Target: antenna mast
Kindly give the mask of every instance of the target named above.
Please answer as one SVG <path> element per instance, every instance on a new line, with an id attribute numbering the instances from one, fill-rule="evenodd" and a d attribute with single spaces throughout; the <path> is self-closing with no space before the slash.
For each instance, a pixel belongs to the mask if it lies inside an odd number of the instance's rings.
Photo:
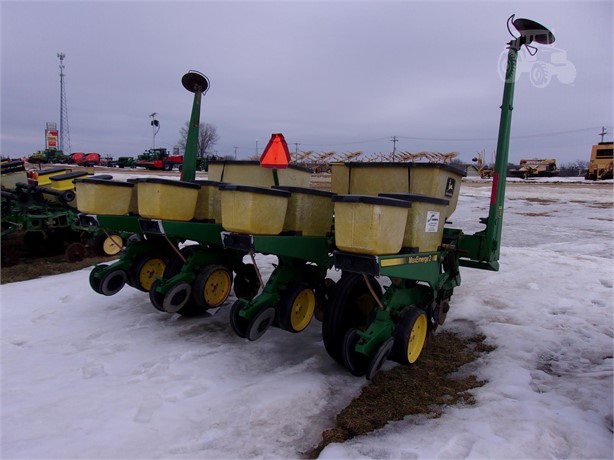
<path id="1" fill-rule="evenodd" d="M 59 148 L 62 152 L 71 154 L 70 136 L 68 118 L 65 87 L 64 84 L 64 67 L 63 61 L 65 57 L 65 53 L 57 53 L 57 56 L 60 60 L 60 93 L 60 117 Z M 68 149 L 65 151 L 65 146 Z"/>

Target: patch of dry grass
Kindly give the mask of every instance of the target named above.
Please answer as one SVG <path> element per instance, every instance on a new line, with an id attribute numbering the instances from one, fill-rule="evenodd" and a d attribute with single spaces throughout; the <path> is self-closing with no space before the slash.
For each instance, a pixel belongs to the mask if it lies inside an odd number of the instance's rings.
<path id="1" fill-rule="evenodd" d="M 341 442 L 373 431 L 383 427 L 389 422 L 400 420 L 409 415 L 425 414 L 438 418 L 446 406 L 457 404 L 473 404 L 474 400 L 470 390 L 486 384 L 472 375 L 461 377 L 453 375 L 464 365 L 473 361 L 483 354 L 492 351 L 493 347 L 484 343 L 485 337 L 481 335 L 468 338 L 463 338 L 451 332 L 444 332 L 437 334 L 415 364 L 411 366 L 398 366 L 388 371 L 378 373 L 370 384 L 363 389 L 362 393 L 337 415 L 335 427 L 324 431 L 319 445 L 304 454 L 309 459 L 317 458 L 322 450 L 330 443 Z"/>

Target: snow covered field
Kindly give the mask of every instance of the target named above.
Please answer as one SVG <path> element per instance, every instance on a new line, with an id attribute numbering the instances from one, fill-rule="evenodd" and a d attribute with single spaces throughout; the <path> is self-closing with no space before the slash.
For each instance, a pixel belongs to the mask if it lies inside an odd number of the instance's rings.
<path id="1" fill-rule="evenodd" d="M 99 296 L 88 287 L 88 270 L 1 286 L 2 363 L 2 458 L 294 458 L 319 443 L 322 431 L 333 426 L 335 414 L 358 394 L 367 381 L 353 377 L 326 355 L 316 320 L 300 335 L 271 328 L 258 342 L 248 342 L 235 336 L 228 322 L 228 308 L 221 308 L 215 316 L 189 319 L 160 313 L 150 305 L 147 294 L 127 287 L 114 297 Z M 500 273 L 462 269 L 463 284 L 456 290 L 444 329 L 484 334 L 497 349 L 466 369 L 489 383 L 474 391 L 476 405 L 445 408 L 441 418 L 409 417 L 364 437 L 326 447 L 320 458 L 613 458 L 614 280 L 614 199 L 612 182 L 596 184 L 561 179 L 508 185 Z M 490 187 L 487 181 L 473 180 L 464 185 L 452 225 L 470 231 L 481 229 L 477 219 L 487 215 Z M 274 257 L 258 257 L 259 267 L 270 267 Z"/>

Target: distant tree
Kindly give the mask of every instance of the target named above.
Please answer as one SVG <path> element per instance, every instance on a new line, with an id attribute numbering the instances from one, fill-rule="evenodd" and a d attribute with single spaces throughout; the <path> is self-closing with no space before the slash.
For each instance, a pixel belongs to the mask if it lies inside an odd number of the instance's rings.
<path id="1" fill-rule="evenodd" d="M 199 132 L 197 150 L 197 156 L 202 158 L 206 156 L 219 139 L 219 136 L 217 132 L 217 128 L 213 125 L 206 123 L 201 123 L 199 126 Z M 186 122 L 184 127 L 180 128 L 180 139 L 177 144 L 181 152 L 185 153 L 186 146 L 189 127 L 189 122 Z"/>
<path id="2" fill-rule="evenodd" d="M 563 177 L 572 177 L 581 176 L 585 174 L 588 169 L 588 161 L 582 160 L 578 160 L 560 165 L 559 168 L 560 172 L 559 175 Z"/>

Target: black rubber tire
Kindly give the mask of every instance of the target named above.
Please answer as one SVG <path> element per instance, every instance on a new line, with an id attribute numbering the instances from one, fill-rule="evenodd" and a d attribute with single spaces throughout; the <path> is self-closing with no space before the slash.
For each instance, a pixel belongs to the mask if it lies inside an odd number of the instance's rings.
<path id="1" fill-rule="evenodd" d="M 353 376 L 363 376 L 367 371 L 370 361 L 368 357 L 355 351 L 355 347 L 360 340 L 360 336 L 358 334 L 358 329 L 352 328 L 347 331 L 344 337 L 342 347 L 342 359 L 344 365 Z"/>
<path id="2" fill-rule="evenodd" d="M 100 285 L 99 289 L 101 294 L 107 296 L 111 296 L 116 294 L 123 288 L 126 283 L 127 278 L 127 274 L 123 269 L 118 269 L 113 271 L 106 274 L 100 281 Z"/>
<path id="3" fill-rule="evenodd" d="M 325 347 L 329 355 L 342 365 L 343 341 L 348 330 L 352 328 L 366 329 L 372 319 L 371 317 L 377 307 L 377 303 L 373 298 L 361 274 L 348 273 L 343 275 L 334 288 L 329 302 L 325 310 L 322 325 L 322 334 Z M 382 292 L 380 285 L 373 277 L 369 275 L 369 282 L 377 295 L 381 298 Z"/>
<path id="4" fill-rule="evenodd" d="M 109 265 L 105 264 L 101 264 L 96 266 L 95 266 L 90 273 L 89 278 L 89 282 L 90 286 L 96 293 L 101 294 L 100 287 L 101 281 L 100 279 L 95 277 L 96 273 L 98 273 L 104 269 Z"/>
<path id="5" fill-rule="evenodd" d="M 231 307 L 229 316 L 231 328 L 238 337 L 243 338 L 247 338 L 247 330 L 249 326 L 249 321 L 238 314 L 242 307 L 244 303 L 237 299 Z"/>
<path id="6" fill-rule="evenodd" d="M 151 288 L 149 292 L 149 296 L 151 304 L 158 310 L 166 313 L 163 307 L 164 295 L 160 294 L 156 290 L 160 283 L 160 280 L 155 280 L 152 284 Z"/>

